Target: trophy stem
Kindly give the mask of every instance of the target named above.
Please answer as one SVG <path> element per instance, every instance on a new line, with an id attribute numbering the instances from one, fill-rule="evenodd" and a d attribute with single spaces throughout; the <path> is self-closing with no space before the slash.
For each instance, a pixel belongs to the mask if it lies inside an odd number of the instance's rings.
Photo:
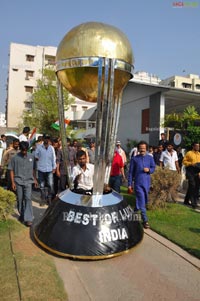
<path id="1" fill-rule="evenodd" d="M 97 106 L 96 129 L 96 140 L 95 163 L 95 171 L 94 180 L 93 195 L 99 195 L 103 194 L 104 185 L 109 183 L 110 171 L 112 163 L 113 155 L 115 146 L 115 142 L 118 128 L 120 108 L 121 103 L 122 93 L 118 96 L 114 96 L 114 87 L 115 65 L 115 59 L 101 58 L 99 59 L 98 74 L 98 89 Z"/>
<path id="2" fill-rule="evenodd" d="M 64 120 L 65 120 L 64 112 L 64 108 L 63 89 L 61 82 L 58 79 L 57 81 L 58 100 L 58 106 L 59 120 L 60 132 L 62 145 L 62 149 L 64 162 L 64 166 L 67 179 L 67 184 L 70 189 L 72 185 L 70 178 L 71 171 L 69 170 L 70 168 L 68 150 L 67 146 L 66 133 L 65 124 Z"/>
<path id="3" fill-rule="evenodd" d="M 108 155 L 108 161 L 107 159 L 108 165 L 107 163 L 105 174 L 105 178 L 104 183 L 107 184 L 109 183 L 110 174 L 113 157 L 114 150 L 115 148 L 115 144 L 117 136 L 118 127 L 120 114 L 121 105 L 122 97 L 122 92 L 116 97 L 115 98 L 113 103 L 112 114 L 109 120 L 111 120 L 110 132 L 108 136 L 107 146 L 108 145 L 110 145 Z"/>

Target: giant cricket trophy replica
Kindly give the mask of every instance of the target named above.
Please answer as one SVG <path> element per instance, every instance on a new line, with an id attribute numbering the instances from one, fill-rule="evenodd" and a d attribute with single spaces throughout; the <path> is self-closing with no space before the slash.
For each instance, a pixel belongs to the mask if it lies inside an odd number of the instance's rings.
<path id="1" fill-rule="evenodd" d="M 75 27 L 65 35 L 58 48 L 56 58 L 56 70 L 58 81 L 59 110 L 64 161 L 68 162 L 66 142 L 66 132 L 64 126 L 64 116 L 63 85 L 72 95 L 89 102 L 97 102 L 96 123 L 96 140 L 94 184 L 92 195 L 81 195 L 71 191 L 72 184 L 70 179 L 69 164 L 65 163 L 68 176 L 69 189 L 59 194 L 57 200 L 49 206 L 39 224 L 35 227 L 34 236 L 40 245 L 54 254 L 77 259 L 101 259 L 113 257 L 127 252 L 143 239 L 143 230 L 139 217 L 126 202 L 121 195 L 112 190 L 108 193 L 104 193 L 104 187 L 108 184 L 116 140 L 122 96 L 122 92 L 128 82 L 132 77 L 133 65 L 133 55 L 129 41 L 121 31 L 114 27 L 106 24 L 94 22 L 88 22 Z"/>

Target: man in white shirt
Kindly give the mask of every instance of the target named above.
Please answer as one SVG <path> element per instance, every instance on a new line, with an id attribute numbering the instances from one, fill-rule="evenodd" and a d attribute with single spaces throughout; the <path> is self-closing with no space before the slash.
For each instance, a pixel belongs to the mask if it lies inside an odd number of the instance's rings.
<path id="1" fill-rule="evenodd" d="M 87 162 L 87 159 L 86 152 L 82 150 L 79 150 L 76 155 L 77 161 L 77 165 L 73 167 L 72 172 L 72 178 L 74 185 L 74 187 L 73 192 L 81 194 L 91 195 L 92 193 L 93 185 L 94 165 L 89 163 L 85 163 Z"/>
<path id="2" fill-rule="evenodd" d="M 8 149 L 7 148 L 6 136 L 3 134 L 1 136 L 0 143 L 0 147 L 4 150 Z"/>
<path id="3" fill-rule="evenodd" d="M 160 159 L 160 166 L 166 168 L 168 168 L 173 171 L 178 171 L 176 172 L 180 173 L 180 168 L 179 168 L 177 152 L 173 149 L 173 144 L 169 142 L 168 141 L 166 148 L 166 150 L 162 152 Z"/>
<path id="4" fill-rule="evenodd" d="M 28 139 L 30 131 L 30 127 L 24 127 L 23 130 L 22 134 L 19 136 L 19 140 L 20 142 L 23 141 L 28 141 Z"/>

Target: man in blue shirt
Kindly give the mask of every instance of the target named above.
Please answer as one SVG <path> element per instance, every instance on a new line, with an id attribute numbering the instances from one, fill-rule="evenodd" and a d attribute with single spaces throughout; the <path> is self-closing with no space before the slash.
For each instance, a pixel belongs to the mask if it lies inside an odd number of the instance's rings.
<path id="1" fill-rule="evenodd" d="M 150 188 L 150 174 L 154 173 L 155 167 L 155 163 L 153 157 L 147 153 L 147 149 L 148 145 L 145 141 L 140 141 L 138 145 L 138 149 L 139 153 L 138 155 L 132 157 L 131 159 L 128 176 L 128 188 L 130 191 L 132 187 L 132 183 L 134 180 L 134 189 L 136 197 L 136 206 L 135 210 L 138 211 L 140 209 L 143 222 L 143 227 L 147 229 L 148 228 L 150 228 L 148 221 L 148 218 L 146 212 L 146 205 L 148 201 L 148 195 Z"/>
<path id="2" fill-rule="evenodd" d="M 47 200 L 48 205 L 50 203 L 54 194 L 53 175 L 54 172 L 55 174 L 56 166 L 56 160 L 55 151 L 53 147 L 50 143 L 50 136 L 44 134 L 43 138 L 44 142 L 36 148 L 35 155 L 36 161 L 37 159 L 38 179 L 39 183 L 41 192 L 41 201 L 40 206 L 46 205 L 45 204 Z M 45 187 L 49 188 L 48 189 L 48 193 L 46 195 L 45 191 Z"/>

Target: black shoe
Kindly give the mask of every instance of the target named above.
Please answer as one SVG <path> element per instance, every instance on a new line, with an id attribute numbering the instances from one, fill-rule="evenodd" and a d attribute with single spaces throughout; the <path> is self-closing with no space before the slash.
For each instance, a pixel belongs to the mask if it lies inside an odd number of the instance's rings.
<path id="1" fill-rule="evenodd" d="M 48 206 L 51 205 L 52 201 L 52 199 L 48 198 L 50 199 L 47 199 L 46 203 Z"/>
<path id="2" fill-rule="evenodd" d="M 186 200 L 185 199 L 183 204 L 189 206 L 191 206 L 191 203 L 188 201 Z"/>
<path id="3" fill-rule="evenodd" d="M 24 217 L 20 215 L 18 219 L 19 222 L 24 223 Z"/>
<path id="4" fill-rule="evenodd" d="M 150 227 L 149 223 L 147 222 L 143 222 L 143 226 L 145 229 L 149 229 Z"/>
<path id="5" fill-rule="evenodd" d="M 39 206 L 40 204 L 40 207 L 43 207 L 47 204 L 43 202 L 40 202 Z"/>
<path id="6" fill-rule="evenodd" d="M 26 221 L 25 224 L 27 227 L 31 227 L 32 226 L 32 222 L 30 221 Z"/>

